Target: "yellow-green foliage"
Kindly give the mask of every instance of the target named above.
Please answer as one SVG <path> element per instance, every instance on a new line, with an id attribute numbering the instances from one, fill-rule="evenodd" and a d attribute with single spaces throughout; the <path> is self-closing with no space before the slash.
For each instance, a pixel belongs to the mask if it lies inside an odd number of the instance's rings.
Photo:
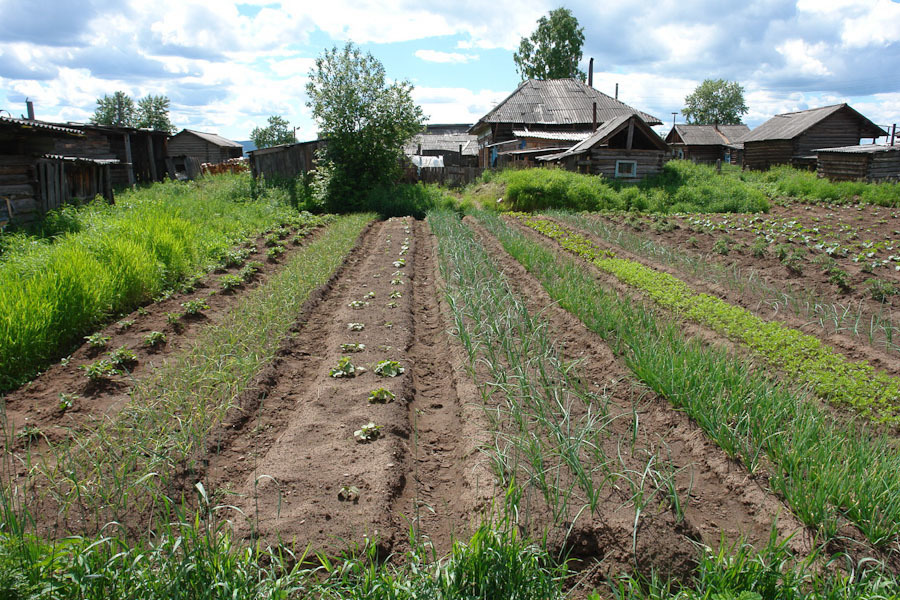
<path id="1" fill-rule="evenodd" d="M 0 389 L 8 389 L 21 383 L 58 356 L 65 353 L 88 332 L 111 315 L 127 311 L 149 300 L 247 236 L 297 217 L 286 204 L 268 197 L 252 201 L 248 176 L 220 176 L 191 183 L 167 182 L 121 194 L 113 206 L 97 202 L 77 212 L 78 225 L 50 240 L 18 236 L 17 243 L 4 252 L 0 266 Z"/>
<path id="2" fill-rule="evenodd" d="M 867 362 L 850 360 L 816 338 L 774 321 L 765 321 L 746 310 L 709 295 L 694 293 L 687 284 L 669 274 L 656 271 L 639 263 L 606 255 L 608 251 L 597 248 L 591 241 L 546 219 L 518 215 L 527 225 L 556 240 L 566 249 L 585 258 L 598 267 L 649 296 L 660 305 L 686 318 L 706 326 L 746 345 L 773 367 L 785 372 L 799 382 L 810 386 L 820 396 L 830 401 L 851 406 L 874 420 L 885 422 L 900 422 L 900 379 L 877 371 Z"/>

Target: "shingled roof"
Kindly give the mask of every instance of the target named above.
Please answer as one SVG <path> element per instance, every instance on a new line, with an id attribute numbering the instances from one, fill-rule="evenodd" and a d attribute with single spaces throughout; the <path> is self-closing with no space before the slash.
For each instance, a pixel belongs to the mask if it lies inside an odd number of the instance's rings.
<path id="1" fill-rule="evenodd" d="M 480 125 L 490 123 L 534 124 L 545 125 L 579 125 L 588 126 L 593 123 L 593 104 L 597 104 L 597 123 L 604 123 L 623 114 L 637 113 L 649 125 L 658 125 L 662 122 L 654 116 L 639 111 L 595 89 L 576 79 L 568 79 L 536 80 L 525 80 L 514 92 L 483 117 L 471 128 L 470 132 L 478 129 Z"/>
<path id="2" fill-rule="evenodd" d="M 404 147 L 404 152 L 408 155 L 413 155 L 417 153 L 420 144 L 422 152 L 431 151 L 439 151 L 458 152 L 461 145 L 462 147 L 462 154 L 469 156 L 478 156 L 477 137 L 466 133 L 424 133 L 414 136 Z"/>
<path id="3" fill-rule="evenodd" d="M 208 142 L 221 147 L 237 147 L 242 148 L 242 145 L 219 135 L 214 133 L 209 133 L 197 131 L 196 130 L 184 129 L 181 133 L 187 132 L 195 135 Z"/>
<path id="4" fill-rule="evenodd" d="M 866 131 L 862 137 L 878 137 L 888 135 L 882 129 L 847 104 L 843 103 L 834 105 L 776 115 L 752 131 L 740 141 L 745 142 L 772 140 L 790 140 L 800 135 L 824 119 L 843 109 L 849 110 L 861 120 Z"/>
<path id="5" fill-rule="evenodd" d="M 641 117 L 639 113 L 633 112 L 629 114 L 623 114 L 609 120 L 600 127 L 588 138 L 576 144 L 564 152 L 539 159 L 547 161 L 558 160 L 573 155 L 586 153 L 592 148 L 608 144 L 611 138 L 624 129 L 633 118 L 635 127 L 644 133 L 648 140 L 662 151 L 668 150 L 666 144 L 650 127 Z"/>
<path id="6" fill-rule="evenodd" d="M 673 132 L 677 134 L 685 145 L 727 145 L 738 141 L 750 131 L 749 127 L 743 124 L 733 125 L 709 125 L 687 124 L 677 124 L 667 136 L 665 141 L 672 143 Z"/>

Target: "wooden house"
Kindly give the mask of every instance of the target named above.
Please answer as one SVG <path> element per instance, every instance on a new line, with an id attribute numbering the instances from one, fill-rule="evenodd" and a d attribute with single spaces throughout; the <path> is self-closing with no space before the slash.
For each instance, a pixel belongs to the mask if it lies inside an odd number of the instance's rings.
<path id="1" fill-rule="evenodd" d="M 718 160 L 728 163 L 732 162 L 732 156 L 733 145 L 749 133 L 750 129 L 745 125 L 717 125 L 677 124 L 669 132 L 665 140 L 672 150 L 674 157 L 701 163 L 714 163 Z"/>
<path id="2" fill-rule="evenodd" d="M 118 161 L 111 166 L 112 184 L 116 187 L 130 186 L 139 183 L 150 183 L 164 180 L 166 176 L 175 177 L 167 167 L 166 159 L 168 132 L 142 128 L 121 127 L 95 124 L 69 123 L 65 126 L 81 131 L 85 136 L 75 139 L 57 138 L 55 150 L 56 154 L 103 160 L 114 159 Z"/>
<path id="3" fill-rule="evenodd" d="M 167 156 L 173 159 L 179 159 L 183 162 L 186 157 L 195 159 L 201 163 L 214 164 L 224 162 L 233 158 L 241 158 L 243 154 L 243 145 L 215 134 L 185 129 L 169 139 Z"/>
<path id="4" fill-rule="evenodd" d="M 561 153 L 542 157 L 537 160 L 546 164 L 556 164 L 573 171 L 633 181 L 639 180 L 647 176 L 660 173 L 670 154 L 667 144 L 637 113 L 619 115 L 607 121 L 588 138 Z"/>
<path id="5" fill-rule="evenodd" d="M 900 182 L 900 145 L 881 145 L 869 144 L 832 148 L 825 148 L 817 150 L 817 171 L 819 177 L 826 177 L 832 180 L 862 180 L 874 182 Z"/>
<path id="6" fill-rule="evenodd" d="M 474 167 L 478 164 L 478 150 L 477 137 L 468 133 L 469 125 L 458 125 L 438 124 L 436 125 L 427 125 L 425 131 L 413 137 L 404 147 L 404 154 L 412 160 L 412 157 L 419 156 L 441 157 L 443 166 L 448 167 L 455 167 L 459 166 Z"/>
<path id="7" fill-rule="evenodd" d="M 15 119 L 0 116 L 0 225 L 10 222 L 25 223 L 37 219 L 46 212 L 69 202 L 92 200 L 98 193 L 111 202 L 113 198 L 111 168 L 119 163 L 116 158 L 92 158 L 57 152 L 60 147 L 85 141 L 86 135 L 76 128 L 30 119 Z"/>
<path id="8" fill-rule="evenodd" d="M 312 141 L 278 145 L 249 152 L 249 162 L 252 175 L 256 178 L 263 177 L 269 180 L 297 177 L 315 168 L 316 151 L 325 144 L 323 139 Z"/>
<path id="9" fill-rule="evenodd" d="M 875 138 L 886 135 L 885 131 L 845 103 L 830 106 L 776 115 L 749 133 L 742 139 L 744 152 L 744 168 L 763 170 L 777 164 L 788 164 L 798 167 L 815 168 L 817 159 L 815 151 L 820 148 L 832 148 L 858 145 L 863 138 Z"/>
<path id="10" fill-rule="evenodd" d="M 554 153 L 590 136 L 596 128 L 617 117 L 637 113 L 648 125 L 658 125 L 662 122 L 653 116 L 640 112 L 578 80 L 570 79 L 528 80 L 521 83 L 517 89 L 470 128 L 469 132 L 477 137 L 479 149 L 479 167 L 496 167 L 500 161 L 500 152 L 530 151 L 551 148 Z M 576 135 L 577 140 L 552 137 L 559 134 Z M 527 152 L 511 157 L 537 155 L 542 153 Z"/>

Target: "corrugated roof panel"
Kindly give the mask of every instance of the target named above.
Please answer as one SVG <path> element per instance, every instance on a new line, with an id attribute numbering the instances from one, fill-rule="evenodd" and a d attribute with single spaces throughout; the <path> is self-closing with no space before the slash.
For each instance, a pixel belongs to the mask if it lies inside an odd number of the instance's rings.
<path id="1" fill-rule="evenodd" d="M 35 120 L 13 118 L 0 116 L 0 123 L 9 123 L 24 128 L 30 128 L 41 129 L 51 131 L 55 131 L 68 134 L 83 136 L 84 134 L 79 130 L 47 122 Z"/>
<path id="2" fill-rule="evenodd" d="M 752 131 L 740 141 L 746 142 L 770 140 L 791 140 L 798 136 L 817 123 L 842 109 L 846 108 L 857 114 L 869 130 L 863 137 L 870 137 L 870 134 L 887 135 L 884 131 L 865 117 L 854 110 L 845 103 L 776 115 Z"/>
<path id="3" fill-rule="evenodd" d="M 711 125 L 679 124 L 675 126 L 675 130 L 686 145 L 723 145 L 735 142 L 750 132 L 750 128 L 743 124 L 737 125 Z"/>
<path id="4" fill-rule="evenodd" d="M 242 148 L 242 145 L 236 142 L 227 139 L 214 133 L 209 133 L 186 129 L 184 131 L 189 132 L 209 142 L 219 146 L 228 147 L 235 147 Z"/>

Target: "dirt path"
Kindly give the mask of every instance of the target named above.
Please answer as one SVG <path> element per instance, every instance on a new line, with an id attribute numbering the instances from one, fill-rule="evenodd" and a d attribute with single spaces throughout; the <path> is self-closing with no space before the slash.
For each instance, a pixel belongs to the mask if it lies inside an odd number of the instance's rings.
<path id="1" fill-rule="evenodd" d="M 467 409 L 461 405 L 436 295 L 430 239 L 423 225 L 410 219 L 393 219 L 374 226 L 335 282 L 280 356 L 277 368 L 270 370 L 264 400 L 219 441 L 210 458 L 209 486 L 242 512 L 234 518 L 237 534 L 327 551 L 340 551 L 367 538 L 376 539 L 383 553 L 403 547 L 412 522 L 441 549 L 447 549 L 452 535 L 467 528 L 477 495 L 464 470 L 475 454 L 460 432 L 465 429 L 461 416 Z M 329 373 L 342 357 L 349 357 L 354 365 L 368 370 L 353 377 L 332 377 Z M 373 369 L 380 360 L 396 360 L 405 371 L 395 377 L 380 377 Z M 353 435 L 370 421 L 380 428 L 378 438 L 362 444 Z M 368 395 L 382 387 L 394 397 L 383 403 L 368 402 Z M 342 351 L 341 344 L 365 344 L 358 352 Z M 363 323 L 363 330 L 352 330 L 350 323 Z"/>
<path id="2" fill-rule="evenodd" d="M 303 239 L 303 245 L 288 244 L 288 251 L 277 260 L 267 259 L 265 241 L 262 235 L 248 248 L 250 252 L 242 265 L 218 269 L 198 279 L 194 291 L 174 294 L 167 298 L 139 308 L 97 332 L 109 338 L 105 348 L 95 348 L 86 342 L 73 352 L 70 357 L 53 365 L 31 382 L 3 397 L 7 432 L 13 433 L 27 427 L 40 431 L 40 437 L 31 442 L 31 452 L 39 451 L 46 446 L 45 440 L 55 443 L 69 437 L 72 431 L 113 416 L 130 401 L 130 392 L 135 382 L 150 375 L 170 356 L 189 344 L 196 332 L 206 325 L 217 323 L 240 302 L 244 294 L 262 284 L 284 264 L 290 256 L 316 237 L 314 233 Z M 120 347 L 127 348 L 135 353 L 137 360 L 127 365 L 124 374 L 91 381 L 80 367 L 106 357 L 107 352 Z M 244 285 L 230 292 L 223 291 L 220 280 L 224 275 L 236 275 L 250 260 L 259 263 L 257 273 Z M 195 316 L 186 316 L 171 322 L 168 315 L 184 312 L 182 303 L 204 299 L 210 308 Z M 145 337 L 153 331 L 165 333 L 166 340 L 153 347 L 145 343 Z M 70 398 L 71 405 L 63 409 L 60 397 L 64 394 Z M 25 439 L 14 437 L 17 448 L 25 445 Z M 290 232 L 284 239 L 291 239 L 296 232 Z"/>

